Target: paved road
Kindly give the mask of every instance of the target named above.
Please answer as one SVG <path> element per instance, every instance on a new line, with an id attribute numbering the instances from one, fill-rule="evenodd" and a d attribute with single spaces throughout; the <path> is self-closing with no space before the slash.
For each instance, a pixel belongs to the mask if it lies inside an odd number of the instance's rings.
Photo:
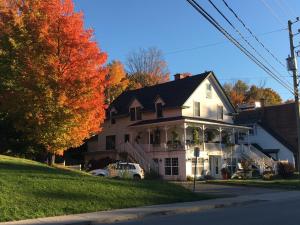
<path id="1" fill-rule="evenodd" d="M 172 215 L 168 216 L 153 217 L 138 221 L 115 223 L 117 225 L 156 225 L 182 225 L 186 224 L 191 225 L 231 225 L 235 224 L 240 225 L 282 225 L 280 224 L 289 225 L 300 225 L 300 197 L 292 199 L 276 201 L 252 202 L 251 204 L 226 208 L 214 209 L 196 213 Z"/>

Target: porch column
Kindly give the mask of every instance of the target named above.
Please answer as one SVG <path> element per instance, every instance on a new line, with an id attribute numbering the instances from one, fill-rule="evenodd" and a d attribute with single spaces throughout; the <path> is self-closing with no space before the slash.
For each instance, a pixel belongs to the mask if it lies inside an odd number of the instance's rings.
<path id="1" fill-rule="evenodd" d="M 205 125 L 202 125 L 202 139 L 203 147 L 203 151 L 205 151 L 205 129 L 206 129 Z"/>
<path id="2" fill-rule="evenodd" d="M 151 140 L 151 129 L 148 129 L 148 152 L 150 152 L 151 148 L 150 150 L 151 146 L 151 142 L 150 144 Z"/>
<path id="3" fill-rule="evenodd" d="M 168 137 L 167 130 L 168 132 L 168 127 L 166 126 L 164 127 L 165 133 L 165 150 L 167 150 Z"/>
<path id="4" fill-rule="evenodd" d="M 233 173 L 233 149 L 235 153 L 235 128 L 233 128 L 232 131 L 233 143 L 232 141 L 233 145 L 232 147 L 231 145 L 231 164 L 230 171 L 232 175 Z"/>
<path id="5" fill-rule="evenodd" d="M 248 151 L 250 151 L 250 145 L 249 134 L 249 130 L 247 130 L 247 137 L 248 147 Z"/>
<path id="6" fill-rule="evenodd" d="M 187 149 L 186 144 L 186 138 L 187 140 L 186 135 L 186 131 L 187 125 L 185 122 L 183 125 L 184 134 L 183 137 L 184 146 L 184 150 L 186 150 Z"/>
<path id="7" fill-rule="evenodd" d="M 221 153 L 222 157 L 223 156 L 222 143 L 222 129 L 223 128 L 219 127 L 219 141 Z"/>

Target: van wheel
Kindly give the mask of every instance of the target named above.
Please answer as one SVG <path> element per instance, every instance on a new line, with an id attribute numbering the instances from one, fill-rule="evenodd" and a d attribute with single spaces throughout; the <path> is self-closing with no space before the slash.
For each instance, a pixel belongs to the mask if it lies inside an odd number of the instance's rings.
<path id="1" fill-rule="evenodd" d="M 141 179 L 140 175 L 136 174 L 133 176 L 134 181 L 135 180 L 141 180 Z"/>
<path id="2" fill-rule="evenodd" d="M 100 177 L 104 177 L 104 175 L 102 174 L 100 174 L 96 176 Z"/>

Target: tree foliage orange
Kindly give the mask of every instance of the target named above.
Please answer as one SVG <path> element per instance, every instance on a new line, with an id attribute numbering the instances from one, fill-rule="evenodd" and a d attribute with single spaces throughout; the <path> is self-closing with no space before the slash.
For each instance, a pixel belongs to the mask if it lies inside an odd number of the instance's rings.
<path id="1" fill-rule="evenodd" d="M 104 95 L 105 77 L 107 70 L 103 66 L 107 57 L 105 53 L 101 52 L 97 44 L 93 39 L 93 30 L 84 28 L 82 13 L 75 12 L 72 0 L 30 0 L 26 1 L 20 0 L 2 0 L 0 5 L 0 103 L 1 114 L 12 119 L 14 128 L 26 134 L 27 138 L 33 140 L 42 145 L 49 151 L 53 153 L 60 152 L 70 147 L 78 146 L 93 133 L 98 132 L 105 115 Z"/>
<path id="2" fill-rule="evenodd" d="M 125 70 L 123 64 L 119 61 L 113 61 L 107 66 L 109 70 L 109 71 L 106 77 L 106 84 L 107 84 L 105 92 L 106 98 L 106 103 L 109 104 L 124 91 L 128 87 L 129 81 L 127 78 Z"/>

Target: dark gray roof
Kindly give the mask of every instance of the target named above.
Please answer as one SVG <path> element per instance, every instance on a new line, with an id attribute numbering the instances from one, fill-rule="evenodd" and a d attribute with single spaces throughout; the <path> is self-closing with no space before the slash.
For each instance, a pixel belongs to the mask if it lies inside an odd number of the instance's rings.
<path id="1" fill-rule="evenodd" d="M 176 80 L 139 89 L 126 91 L 114 100 L 110 106 L 110 108 L 113 107 L 117 110 L 117 115 L 128 114 L 129 110 L 129 106 L 134 99 L 137 99 L 142 105 L 144 111 L 153 110 L 154 112 L 155 108 L 154 103 L 158 95 L 165 103 L 164 107 L 181 107 L 194 91 L 209 75 L 214 73 L 210 71 L 204 73 Z"/>

